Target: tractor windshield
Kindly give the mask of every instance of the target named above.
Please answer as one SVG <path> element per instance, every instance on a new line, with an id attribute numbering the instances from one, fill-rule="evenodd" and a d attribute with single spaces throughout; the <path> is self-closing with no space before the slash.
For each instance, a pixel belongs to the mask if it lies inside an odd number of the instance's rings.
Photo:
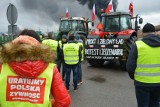
<path id="1" fill-rule="evenodd" d="M 109 32 L 118 32 L 124 30 L 131 29 L 131 25 L 130 18 L 128 15 L 124 15 L 118 16 L 120 15 L 116 15 L 112 16 L 107 16 L 106 18 L 106 16 L 102 18 L 102 23 L 104 23 L 104 31 Z"/>
<path id="2" fill-rule="evenodd" d="M 77 31 L 85 31 L 84 21 L 78 20 L 62 20 L 60 26 L 60 31 L 68 31 L 72 30 Z"/>
<path id="3" fill-rule="evenodd" d="M 62 20 L 60 25 L 60 29 L 58 30 L 63 31 L 69 31 L 71 28 L 71 22 L 67 20 Z"/>
<path id="4" fill-rule="evenodd" d="M 130 17 L 129 15 L 122 15 L 120 19 L 120 23 L 121 27 L 120 26 L 121 32 L 123 30 L 132 29 L 132 27 Z"/>
<path id="5" fill-rule="evenodd" d="M 104 31 L 109 32 L 115 32 L 120 30 L 120 28 L 119 21 L 120 23 L 119 18 L 120 20 L 119 16 L 106 16 L 108 17 L 104 17 L 101 19 L 105 22 L 102 22 L 106 24 L 104 24 L 105 26 L 104 27 Z"/>

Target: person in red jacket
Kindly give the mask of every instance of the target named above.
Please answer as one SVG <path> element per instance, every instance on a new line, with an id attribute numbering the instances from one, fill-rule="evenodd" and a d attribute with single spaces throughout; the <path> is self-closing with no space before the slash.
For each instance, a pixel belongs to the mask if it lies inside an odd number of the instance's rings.
<path id="1" fill-rule="evenodd" d="M 36 107 L 49 107 L 51 101 L 53 107 L 69 107 L 71 101 L 70 96 L 64 84 L 61 76 L 56 66 L 52 63 L 55 58 L 55 55 L 51 49 L 47 46 L 41 44 L 39 36 L 37 35 L 35 31 L 25 29 L 27 30 L 22 31 L 19 37 L 18 37 L 14 40 L 11 42 L 5 44 L 0 47 L 0 81 L 1 89 L 4 88 L 4 90 L 0 92 L 0 104 L 2 107 L 7 105 L 7 107 L 20 107 L 24 107 L 19 105 L 21 105 L 27 104 L 26 105 L 26 106 L 30 104 L 31 105 L 41 105 Z M 4 92 L 7 95 L 3 96 Z M 51 94 L 53 96 L 50 96 L 50 92 Z"/>

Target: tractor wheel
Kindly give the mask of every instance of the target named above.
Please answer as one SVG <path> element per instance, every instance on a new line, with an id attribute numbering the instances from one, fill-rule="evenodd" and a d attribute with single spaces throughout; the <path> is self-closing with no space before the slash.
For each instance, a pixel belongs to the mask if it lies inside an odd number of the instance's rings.
<path id="1" fill-rule="evenodd" d="M 137 39 L 138 38 L 134 35 L 135 36 L 131 36 L 127 41 L 126 45 L 126 49 L 127 59 L 129 54 L 129 53 L 133 44 L 135 44 L 135 42 Z"/>
<path id="2" fill-rule="evenodd" d="M 105 61 L 103 60 L 91 59 L 87 59 L 88 63 L 92 66 L 96 67 L 100 67 L 103 66 L 103 65 Z"/>
<path id="3" fill-rule="evenodd" d="M 131 37 L 127 40 L 126 45 L 126 60 L 121 60 L 119 61 L 120 63 L 121 68 L 124 70 L 126 70 L 126 64 L 128 57 L 130 51 L 132 46 L 135 42 L 137 39 L 136 35 L 134 35 L 130 36 Z"/>

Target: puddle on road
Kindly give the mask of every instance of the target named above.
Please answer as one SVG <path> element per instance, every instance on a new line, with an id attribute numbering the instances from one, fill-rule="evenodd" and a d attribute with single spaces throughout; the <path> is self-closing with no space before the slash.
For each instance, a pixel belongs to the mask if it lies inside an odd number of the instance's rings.
<path id="1" fill-rule="evenodd" d="M 107 80 L 101 76 L 95 76 L 90 78 L 87 80 L 95 81 L 96 82 L 103 83 Z"/>

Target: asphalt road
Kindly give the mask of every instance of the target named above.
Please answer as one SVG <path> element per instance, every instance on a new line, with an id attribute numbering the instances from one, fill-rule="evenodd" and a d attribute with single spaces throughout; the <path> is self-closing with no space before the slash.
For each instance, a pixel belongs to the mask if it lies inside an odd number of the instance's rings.
<path id="1" fill-rule="evenodd" d="M 69 92 L 71 96 L 71 106 L 69 107 L 136 107 L 136 102 L 134 86 L 133 82 L 129 77 L 127 72 L 122 70 L 121 69 L 118 63 L 115 62 L 106 64 L 102 67 L 100 68 L 96 68 L 89 66 L 89 64 L 87 62 L 83 62 L 82 64 L 83 76 L 83 84 L 78 87 L 79 88 L 77 92 L 74 92 L 72 86 Z M 72 79 L 71 82 L 72 84 Z"/>

